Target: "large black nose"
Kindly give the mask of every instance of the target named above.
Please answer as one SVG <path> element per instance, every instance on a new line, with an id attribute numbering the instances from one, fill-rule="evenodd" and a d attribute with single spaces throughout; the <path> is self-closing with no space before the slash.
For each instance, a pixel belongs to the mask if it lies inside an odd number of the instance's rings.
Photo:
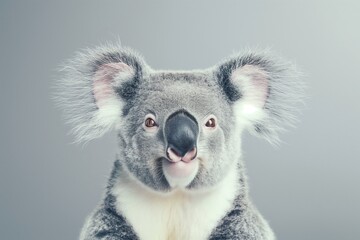
<path id="1" fill-rule="evenodd" d="M 199 131 L 198 125 L 196 119 L 192 115 L 185 111 L 178 111 L 171 115 L 166 122 L 165 127 L 165 131 L 164 131 L 168 146 L 167 145 L 167 150 L 171 149 L 170 150 L 180 157 L 184 157 L 187 153 L 196 149 L 196 145 Z"/>

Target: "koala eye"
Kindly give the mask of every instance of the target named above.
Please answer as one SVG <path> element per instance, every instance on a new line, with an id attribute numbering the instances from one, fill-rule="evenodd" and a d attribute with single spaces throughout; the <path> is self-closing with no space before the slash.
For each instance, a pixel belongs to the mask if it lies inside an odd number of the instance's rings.
<path id="1" fill-rule="evenodd" d="M 149 117 L 147 117 L 145 121 L 145 126 L 149 128 L 157 127 L 157 124 L 153 118 Z"/>
<path id="2" fill-rule="evenodd" d="M 216 122 L 215 118 L 211 117 L 206 123 L 205 126 L 208 128 L 215 128 L 216 126 Z"/>

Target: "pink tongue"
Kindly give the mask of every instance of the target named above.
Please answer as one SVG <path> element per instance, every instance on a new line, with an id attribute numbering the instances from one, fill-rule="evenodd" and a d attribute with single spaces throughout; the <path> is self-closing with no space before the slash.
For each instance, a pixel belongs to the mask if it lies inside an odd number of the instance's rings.
<path id="1" fill-rule="evenodd" d="M 189 162 L 180 161 L 172 163 L 170 162 L 166 162 L 165 165 L 165 169 L 170 176 L 176 178 L 184 178 L 190 176 L 196 169 L 197 163 L 198 162 L 194 160 Z"/>

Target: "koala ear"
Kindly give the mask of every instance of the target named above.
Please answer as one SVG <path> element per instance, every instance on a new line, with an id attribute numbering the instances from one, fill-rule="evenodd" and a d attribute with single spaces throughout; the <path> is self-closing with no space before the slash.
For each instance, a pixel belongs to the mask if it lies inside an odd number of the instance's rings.
<path id="1" fill-rule="evenodd" d="M 268 53 L 256 53 L 251 52 L 244 54 L 237 54 L 224 61 L 216 67 L 215 76 L 225 96 L 233 107 L 239 124 L 246 127 L 254 134 L 263 137 L 273 144 L 279 142 L 278 133 L 283 130 L 289 125 L 292 126 L 296 120 L 295 116 L 298 111 L 304 95 L 304 86 L 302 82 L 298 80 L 299 73 L 293 65 L 283 60 L 278 57 L 272 56 Z"/>
<path id="2" fill-rule="evenodd" d="M 99 47 L 93 50 L 87 50 L 77 54 L 75 58 L 67 62 L 62 70 L 64 74 L 64 78 L 57 83 L 57 92 L 55 98 L 59 106 L 64 110 L 66 119 L 73 127 L 72 132 L 75 136 L 77 142 L 85 142 L 101 136 L 112 128 L 121 121 L 122 110 L 125 103 L 133 97 L 136 92 L 137 86 L 148 70 L 147 66 L 138 54 L 129 49 L 116 46 L 108 46 L 104 47 Z"/>

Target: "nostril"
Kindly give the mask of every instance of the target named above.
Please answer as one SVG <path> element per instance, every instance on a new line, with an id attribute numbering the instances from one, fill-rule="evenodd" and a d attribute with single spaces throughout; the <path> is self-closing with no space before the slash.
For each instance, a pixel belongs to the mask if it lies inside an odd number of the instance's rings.
<path id="1" fill-rule="evenodd" d="M 181 161 L 181 157 L 179 153 L 172 148 L 170 146 L 167 150 L 167 157 L 168 157 L 170 161 L 175 162 Z"/>
<path id="2" fill-rule="evenodd" d="M 182 160 L 185 162 L 189 162 L 194 159 L 196 158 L 197 153 L 197 149 L 194 147 L 193 149 L 186 153 L 184 157 L 182 157 Z"/>

